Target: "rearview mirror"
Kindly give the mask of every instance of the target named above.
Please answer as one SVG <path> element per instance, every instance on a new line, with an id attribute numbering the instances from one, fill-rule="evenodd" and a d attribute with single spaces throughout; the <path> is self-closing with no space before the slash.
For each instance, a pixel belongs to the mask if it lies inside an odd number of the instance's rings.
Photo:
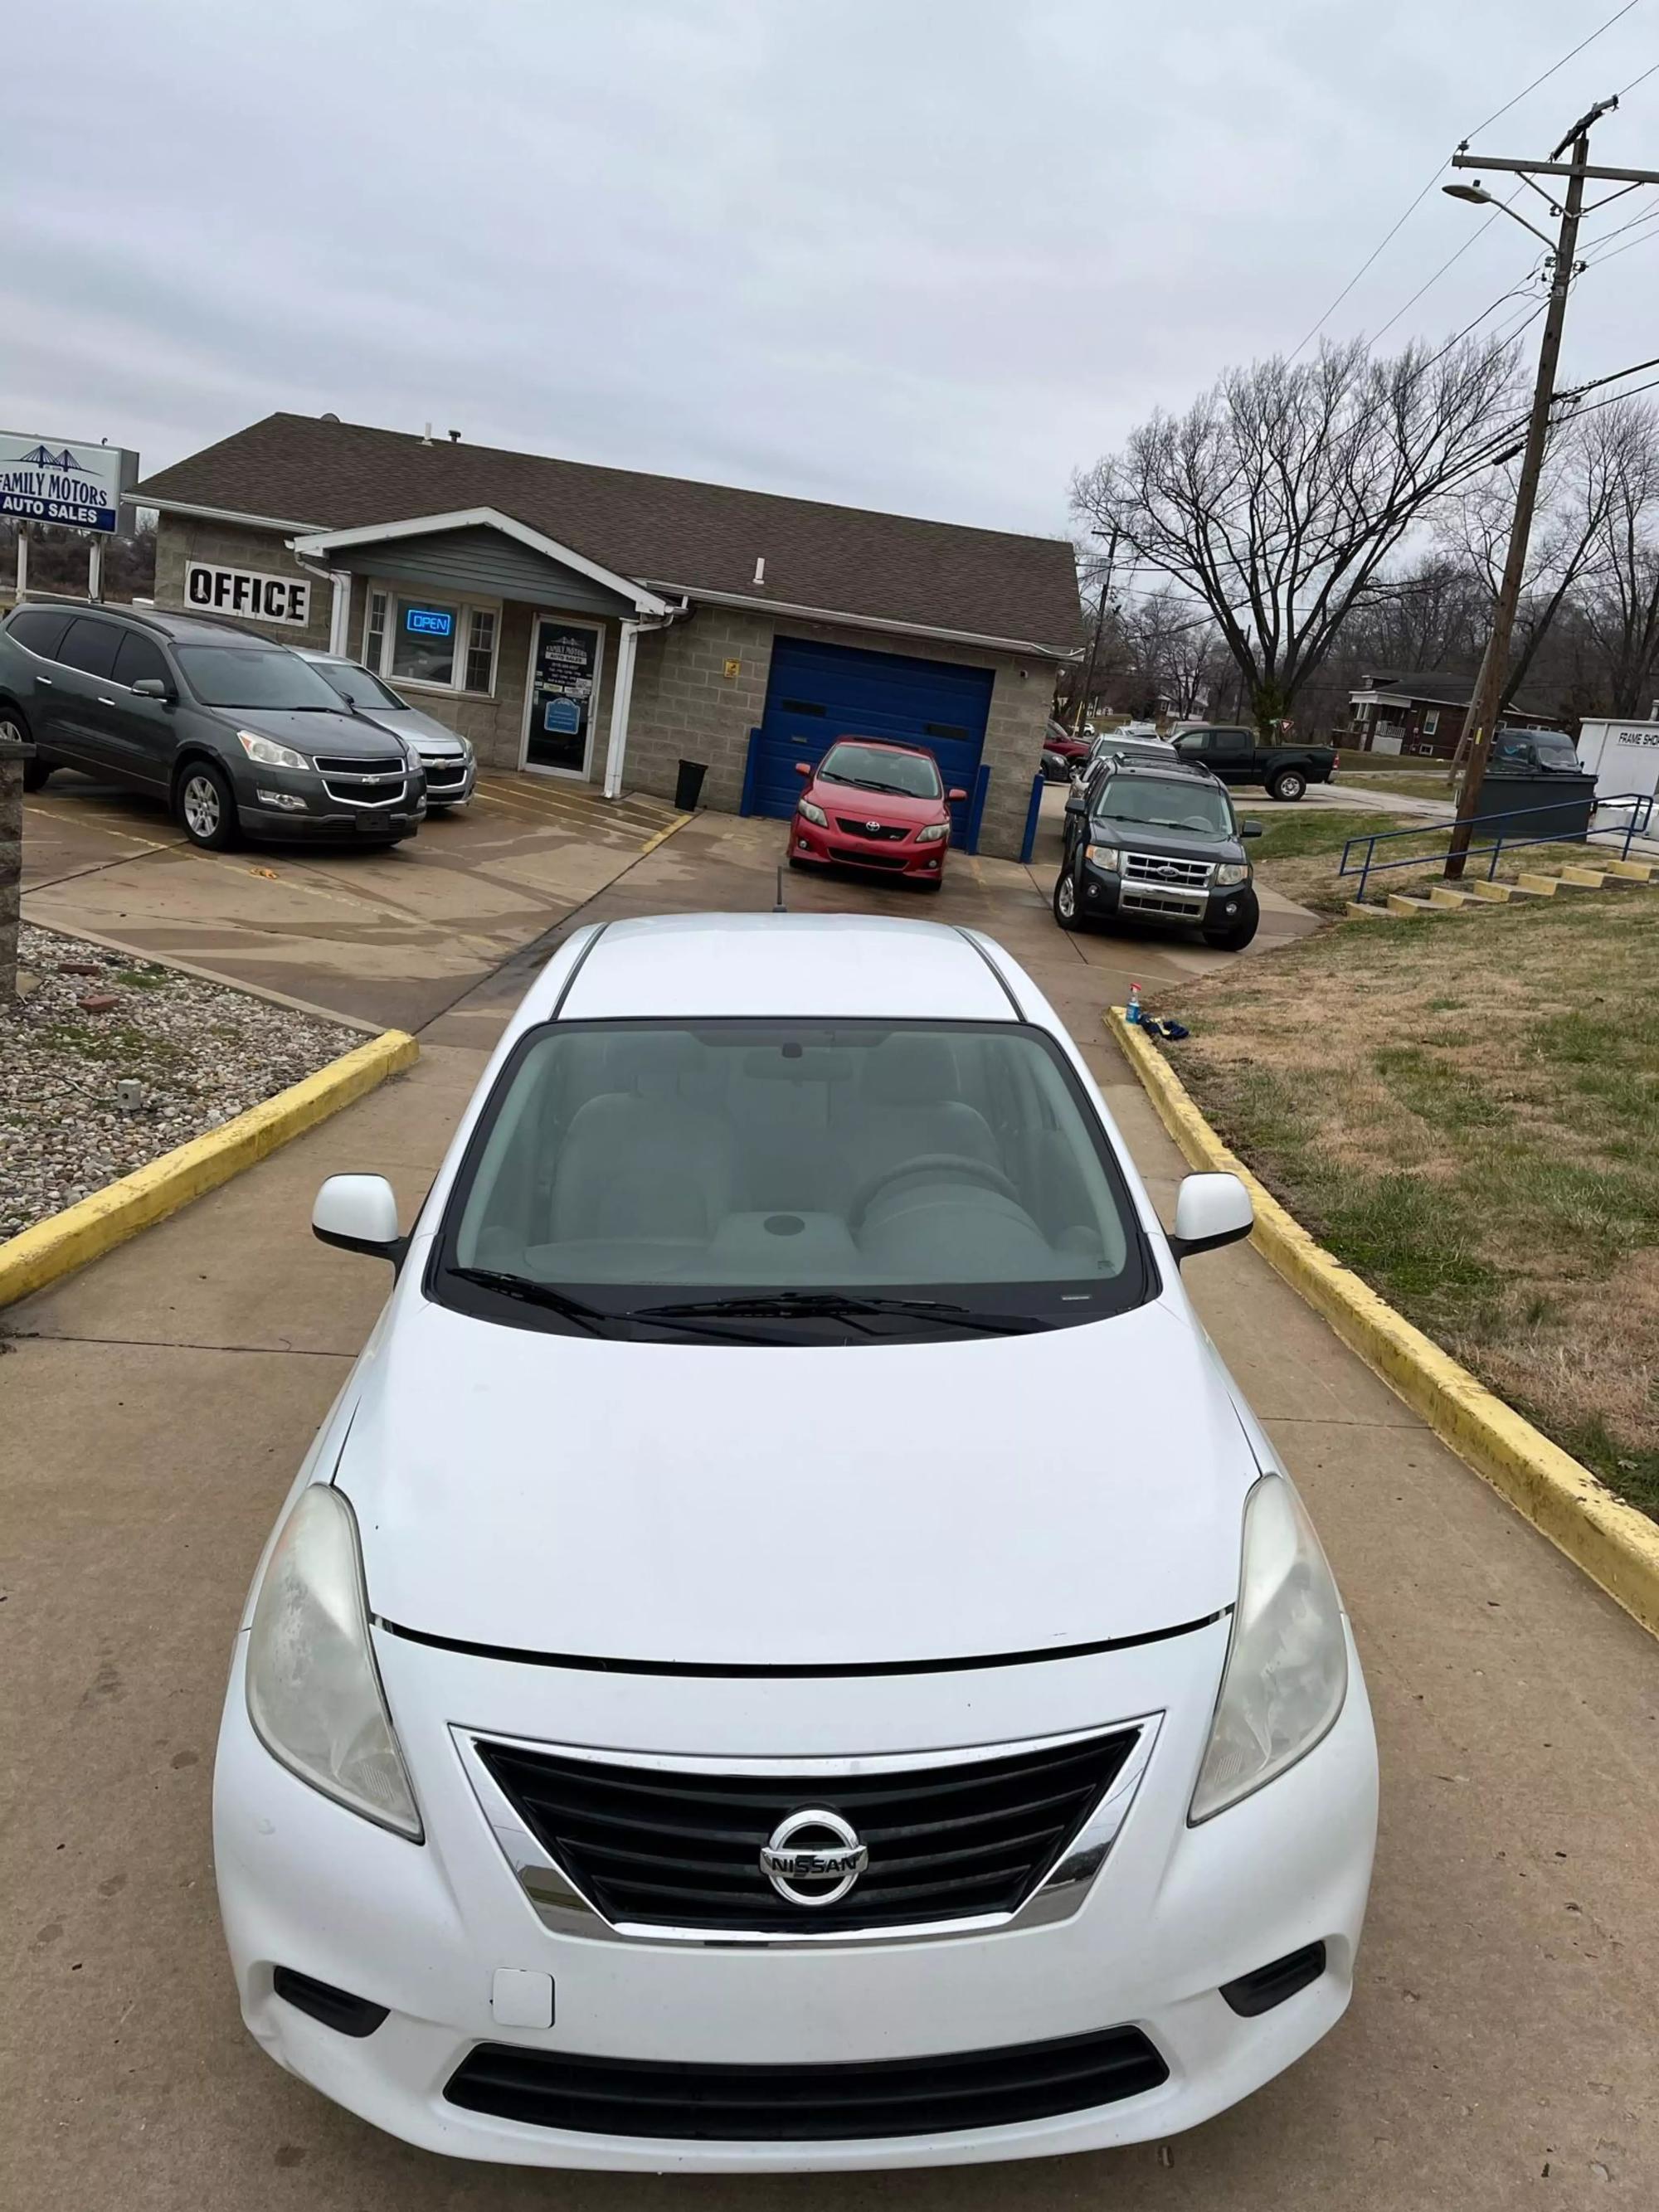
<path id="1" fill-rule="evenodd" d="M 954 804 L 965 801 L 968 797 L 967 792 L 961 788 L 951 788 L 946 794 L 948 802 Z"/>
<path id="2" fill-rule="evenodd" d="M 397 1202 L 390 1184 L 382 1176 L 366 1174 L 340 1174 L 325 1179 L 313 1206 L 312 1226 L 318 1239 L 331 1246 L 386 1260 L 395 1267 L 400 1266 L 409 1241 L 399 1234 Z"/>
<path id="3" fill-rule="evenodd" d="M 1255 820 L 1248 820 L 1240 824 L 1240 836 L 1246 838 L 1260 837 L 1265 833 L 1263 823 Z"/>
<path id="4" fill-rule="evenodd" d="M 1194 1254 L 1213 1249 L 1249 1236 L 1254 1224 L 1254 1210 L 1249 1194 L 1239 1177 L 1231 1173 L 1198 1173 L 1186 1176 L 1179 1186 L 1173 1231 L 1168 1241 L 1178 1265 Z"/>
<path id="5" fill-rule="evenodd" d="M 177 694 L 172 686 L 161 678 L 140 678 L 130 687 L 132 695 L 138 697 L 169 702 L 176 698 Z"/>
<path id="6" fill-rule="evenodd" d="M 813 772 L 811 763 L 805 762 L 796 762 L 795 766 L 795 773 L 805 779 L 810 777 Z"/>

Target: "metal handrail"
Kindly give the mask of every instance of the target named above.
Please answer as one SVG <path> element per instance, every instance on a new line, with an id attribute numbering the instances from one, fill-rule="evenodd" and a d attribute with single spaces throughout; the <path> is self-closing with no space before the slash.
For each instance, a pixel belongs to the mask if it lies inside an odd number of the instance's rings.
<path id="1" fill-rule="evenodd" d="M 1632 838 L 1649 830 L 1656 795 L 1633 793 L 1593 801 L 1591 818 L 1583 831 L 1516 837 L 1501 830 L 1492 845 L 1470 843 L 1464 855 L 1468 862 L 1490 854 L 1486 880 L 1494 880 L 1501 854 L 1534 845 L 1589 842 L 1598 836 L 1623 839 L 1619 857 L 1627 860 Z M 1408 866 L 1419 866 L 1442 855 L 1433 852 L 1377 862 L 1374 858 L 1376 846 L 1404 837 L 1449 836 L 1457 824 L 1450 821 L 1436 824 L 1420 824 L 1397 830 L 1356 835 L 1345 842 L 1338 877 L 1358 874 L 1356 899 L 1363 900 L 1370 874 Z M 1565 798 L 1546 805 L 1516 810 L 1480 817 L 1476 826 L 1482 829 L 1547 814 L 1558 816 L 1569 801 Z M 1604 810 L 1623 807 L 1632 810 L 1621 830 L 1617 823 L 1599 823 L 1594 817 Z M 1351 866 L 1351 855 L 1358 847 L 1365 848 L 1364 861 Z"/>

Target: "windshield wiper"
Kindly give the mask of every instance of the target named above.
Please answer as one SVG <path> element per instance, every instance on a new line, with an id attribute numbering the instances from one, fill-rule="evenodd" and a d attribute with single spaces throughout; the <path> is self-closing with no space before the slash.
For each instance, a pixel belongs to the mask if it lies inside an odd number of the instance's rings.
<path id="1" fill-rule="evenodd" d="M 726 1297 L 631 1310 L 628 1318 L 647 1321 L 696 1317 L 846 1319 L 859 1324 L 867 1318 L 912 1318 L 978 1333 L 1005 1334 L 1035 1332 L 1052 1326 L 1048 1322 L 1027 1315 L 981 1312 L 960 1304 L 930 1299 L 823 1292 L 785 1291 L 772 1293 L 740 1293 Z"/>
<path id="2" fill-rule="evenodd" d="M 550 1285 L 511 1273 L 465 1267 L 455 1267 L 445 1271 L 464 1282 L 553 1311 L 597 1335 L 608 1335 L 612 1317 Z"/>

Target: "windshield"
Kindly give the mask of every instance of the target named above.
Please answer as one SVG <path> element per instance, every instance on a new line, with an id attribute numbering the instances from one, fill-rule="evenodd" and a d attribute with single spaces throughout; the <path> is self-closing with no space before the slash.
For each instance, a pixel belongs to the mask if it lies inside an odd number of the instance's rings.
<path id="1" fill-rule="evenodd" d="M 353 706 L 366 709 L 411 711 L 399 696 L 362 665 L 347 660 L 330 660 L 311 663 L 336 692 Z"/>
<path id="2" fill-rule="evenodd" d="M 646 1309 L 708 1317 L 702 1334 L 719 1334 L 718 1306 L 742 1308 L 749 1340 L 842 1340 L 1084 1322 L 1140 1303 L 1149 1275 L 1133 1214 L 1103 1133 L 1051 1039 L 1012 1023 L 977 1025 L 776 1022 L 561 1024 L 532 1033 L 503 1073 L 452 1194 L 429 1288 L 445 1303 L 526 1326 L 570 1327 L 570 1315 L 524 1301 L 525 1286 L 552 1288 L 628 1334 Z M 823 1310 L 849 1296 L 858 1310 L 851 1320 Z"/>
<path id="3" fill-rule="evenodd" d="M 176 656 L 194 696 L 206 705 L 234 708 L 339 712 L 340 697 L 312 665 L 284 647 L 178 647 Z"/>
<path id="4" fill-rule="evenodd" d="M 1174 779 L 1143 779 L 1125 775 L 1110 776 L 1097 796 L 1094 809 L 1096 818 L 1187 830 L 1217 836 L 1231 836 L 1235 832 L 1231 801 L 1224 790 L 1194 779 L 1189 783 Z"/>
<path id="5" fill-rule="evenodd" d="M 942 788 L 937 767 L 931 758 L 922 755 L 887 750 L 877 746 L 841 741 L 832 747 L 817 770 L 818 778 L 877 791 L 933 799 L 940 796 Z"/>

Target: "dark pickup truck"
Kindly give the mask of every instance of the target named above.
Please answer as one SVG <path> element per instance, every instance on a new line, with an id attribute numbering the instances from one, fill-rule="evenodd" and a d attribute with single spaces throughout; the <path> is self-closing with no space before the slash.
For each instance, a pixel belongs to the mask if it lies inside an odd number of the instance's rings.
<path id="1" fill-rule="evenodd" d="M 1332 781 L 1336 763 L 1336 751 L 1330 746 L 1289 744 L 1265 746 L 1258 743 L 1255 732 L 1242 726 L 1206 726 L 1189 727 L 1174 738 L 1174 749 L 1181 759 L 1203 767 L 1226 783 L 1264 785 L 1271 797 L 1283 800 L 1300 800 L 1309 784 Z"/>

